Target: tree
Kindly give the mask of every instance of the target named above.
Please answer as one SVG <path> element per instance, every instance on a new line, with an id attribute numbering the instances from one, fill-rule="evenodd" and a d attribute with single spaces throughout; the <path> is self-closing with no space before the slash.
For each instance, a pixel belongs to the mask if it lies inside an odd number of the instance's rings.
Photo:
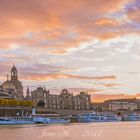
<path id="1" fill-rule="evenodd" d="M 21 101 L 13 99 L 0 99 L 0 106 L 13 107 L 14 106 L 15 107 L 22 106 L 26 107 L 31 106 L 33 106 L 33 102 L 31 101 Z"/>
<path id="2" fill-rule="evenodd" d="M 43 107 L 45 106 L 45 102 L 42 100 L 41 99 L 38 103 L 38 106 Z"/>

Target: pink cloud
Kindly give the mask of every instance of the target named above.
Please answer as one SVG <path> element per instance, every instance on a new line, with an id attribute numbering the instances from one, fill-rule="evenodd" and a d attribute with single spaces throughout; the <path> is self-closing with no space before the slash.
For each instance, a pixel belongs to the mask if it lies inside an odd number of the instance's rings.
<path id="1" fill-rule="evenodd" d="M 31 1 L 26 0 L 22 1 L 23 0 L 12 0 L 14 1 L 6 0 L 0 0 L 0 24 L 1 22 L 0 30 L 0 34 L 2 39 L 0 43 L 1 48 L 5 49 L 6 47 L 9 48 L 10 44 L 15 42 L 20 44 L 29 46 L 33 48 L 34 46 L 40 48 L 40 47 L 45 48 L 55 48 L 49 53 L 58 53 L 62 54 L 67 52 L 67 49 L 77 47 L 81 43 L 89 40 L 94 37 L 95 38 L 106 39 L 114 37 L 120 33 L 109 32 L 107 33 L 102 33 L 102 27 L 106 28 L 106 26 L 113 28 L 118 26 L 118 22 L 114 20 L 107 18 L 101 18 L 104 13 L 109 13 L 116 12 L 122 9 L 123 5 L 129 2 L 131 0 L 118 0 L 114 1 L 110 0 L 103 0 L 99 1 L 89 0 L 85 1 L 85 0 L 70 1 L 60 0 L 59 2 L 54 0 L 42 0 L 41 2 L 37 0 L 29 0 Z M 23 36 L 31 31 L 34 35 L 30 38 L 24 38 Z M 65 35 L 71 32 L 77 34 L 76 36 L 72 35 L 72 37 Z M 46 40 L 52 43 L 46 44 L 42 44 Z"/>

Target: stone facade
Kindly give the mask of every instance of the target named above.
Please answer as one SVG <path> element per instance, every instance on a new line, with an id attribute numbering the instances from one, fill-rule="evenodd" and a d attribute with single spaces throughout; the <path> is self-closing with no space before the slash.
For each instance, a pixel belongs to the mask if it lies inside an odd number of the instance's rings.
<path id="1" fill-rule="evenodd" d="M 46 88 L 38 87 L 36 90 L 32 91 L 31 92 L 31 98 L 30 98 L 34 103 L 36 107 L 43 107 L 49 109 L 54 109 L 71 110 L 90 110 L 91 108 L 91 102 L 90 95 L 84 92 L 82 92 L 79 94 L 74 96 L 72 92 L 71 94 L 67 89 L 63 89 L 60 94 L 61 95 L 56 95 L 50 94 L 50 91 L 45 89 Z M 29 94 L 29 90 L 27 90 L 28 96 Z"/>
<path id="2" fill-rule="evenodd" d="M 109 110 L 112 111 L 125 110 L 129 111 L 133 111 L 137 109 L 137 104 L 136 103 L 122 102 L 113 102 L 109 104 Z"/>
<path id="3" fill-rule="evenodd" d="M 69 109 L 69 110 L 73 109 L 73 94 L 68 91 L 67 89 L 63 89 L 60 94 L 59 96 L 61 105 L 61 109 Z"/>
<path id="4" fill-rule="evenodd" d="M 89 95 L 84 92 L 79 92 L 81 93 L 73 97 L 75 98 L 73 100 L 74 104 L 74 109 L 77 109 L 75 110 L 79 109 L 83 110 L 87 110 L 91 109 L 91 100 L 90 95 Z"/>
<path id="5" fill-rule="evenodd" d="M 0 86 L 0 99 L 16 99 L 17 97 L 17 93 L 12 89 L 8 89 L 8 90 L 3 88 L 3 87 Z"/>

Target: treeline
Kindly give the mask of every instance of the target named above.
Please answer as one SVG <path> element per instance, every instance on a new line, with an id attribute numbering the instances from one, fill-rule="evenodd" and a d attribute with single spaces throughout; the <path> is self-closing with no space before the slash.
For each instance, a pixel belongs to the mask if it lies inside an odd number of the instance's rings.
<path id="1" fill-rule="evenodd" d="M 31 101 L 25 101 L 10 99 L 0 99 L 0 106 L 3 107 L 17 107 L 21 106 L 22 107 L 26 107 L 33 106 L 33 102 Z"/>

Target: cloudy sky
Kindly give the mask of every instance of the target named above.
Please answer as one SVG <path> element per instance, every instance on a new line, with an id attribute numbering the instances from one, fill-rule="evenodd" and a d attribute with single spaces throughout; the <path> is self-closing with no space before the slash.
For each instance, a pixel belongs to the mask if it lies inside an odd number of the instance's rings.
<path id="1" fill-rule="evenodd" d="M 81 90 L 87 90 L 92 96 L 94 101 L 101 101 L 110 98 L 122 98 L 138 96 L 139 98 L 140 88 L 140 0 L 0 0 L 0 78 L 2 83 L 6 79 L 5 76 L 10 70 L 13 64 L 16 64 L 20 75 L 20 79 L 23 82 L 25 89 L 27 85 L 44 85 L 57 95 L 62 88 L 68 88 L 75 93 Z"/>

